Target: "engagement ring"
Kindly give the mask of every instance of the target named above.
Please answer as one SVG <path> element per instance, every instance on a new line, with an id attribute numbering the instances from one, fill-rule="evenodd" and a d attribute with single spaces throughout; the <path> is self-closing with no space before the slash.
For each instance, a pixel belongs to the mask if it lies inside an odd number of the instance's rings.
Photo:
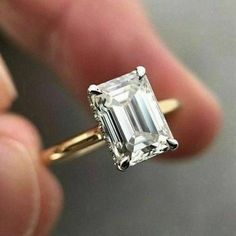
<path id="1" fill-rule="evenodd" d="M 71 139 L 53 147 L 45 151 L 43 155 L 44 161 L 48 164 L 59 161 L 69 159 L 72 157 L 79 157 L 93 150 L 106 143 L 112 154 L 114 163 L 120 170 L 124 170 L 146 160 L 171 150 L 175 150 L 178 146 L 177 140 L 173 137 L 164 115 L 175 110 L 181 106 L 177 99 L 169 99 L 158 102 L 147 77 L 145 68 L 139 65 L 134 71 L 119 77 L 98 85 L 90 85 L 88 89 L 88 94 L 90 105 L 92 108 L 94 116 L 98 123 L 97 127 L 87 131 Z"/>

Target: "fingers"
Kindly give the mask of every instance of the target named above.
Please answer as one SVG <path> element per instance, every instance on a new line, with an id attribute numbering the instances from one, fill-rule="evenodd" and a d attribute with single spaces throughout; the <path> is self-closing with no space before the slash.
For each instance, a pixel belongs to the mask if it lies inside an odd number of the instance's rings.
<path id="1" fill-rule="evenodd" d="M 1 220 L 0 223 L 0 235 L 18 235 L 31 234 L 37 224 L 39 213 L 39 207 L 40 209 L 39 200 L 40 195 L 39 192 L 39 187 L 37 181 L 37 176 L 28 152 L 23 146 L 14 140 L 1 137 L 0 140 L 0 164 L 1 162 L 0 180 L 1 195 L 0 206 L 1 210 L 0 215 Z"/>
<path id="2" fill-rule="evenodd" d="M 5 64 L 0 54 L 0 110 L 4 110 L 8 108 L 16 97 L 17 95 L 17 93 L 7 69 Z"/>
<path id="3" fill-rule="evenodd" d="M 10 236 L 21 235 L 47 235 L 56 219 L 61 206 L 61 191 L 59 185 L 46 169 L 39 164 L 38 156 L 40 144 L 38 136 L 36 131 L 29 122 L 18 116 L 8 114 L 0 115 L 0 189 L 1 193 L 0 200 L 0 235 L 6 235 Z"/>
<path id="4" fill-rule="evenodd" d="M 138 65 L 142 65 L 146 67 L 158 98 L 177 97 L 183 105 L 181 110 L 170 118 L 173 132 L 180 143 L 180 150 L 175 155 L 185 155 L 194 153 L 206 147 L 217 133 L 221 123 L 221 111 L 218 104 L 212 95 L 200 82 L 196 80 L 195 76 L 182 66 L 166 48 L 154 32 L 141 7 L 136 1 L 122 1 L 62 0 L 58 1 L 52 0 L 48 1 L 38 0 L 33 4 L 26 0 L 10 0 L 1 2 L 0 22 L 3 28 L 23 45 L 39 54 L 51 63 L 69 84 L 80 98 L 86 98 L 86 89 L 90 83 L 98 83 L 128 72 Z"/>
<path id="5" fill-rule="evenodd" d="M 1 114 L 0 117 L 0 202 L 0 235 L 47 235 L 56 219 L 58 215 L 61 205 L 61 191 L 57 182 L 51 174 L 40 163 L 39 151 L 41 147 L 40 139 L 36 130 L 30 123 L 21 117 L 15 115 L 5 114 Z M 16 92 L 10 78 L 5 65 L 1 58 L 0 65 L 0 95 L 1 102 L 0 105 L 0 112 L 9 107 L 12 101 L 16 97 Z"/>

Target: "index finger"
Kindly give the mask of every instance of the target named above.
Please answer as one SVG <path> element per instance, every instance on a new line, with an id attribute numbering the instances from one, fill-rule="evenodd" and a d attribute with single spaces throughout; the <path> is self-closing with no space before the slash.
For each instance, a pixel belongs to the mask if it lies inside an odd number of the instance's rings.
<path id="1" fill-rule="evenodd" d="M 209 91 L 168 51 L 154 31 L 138 2 L 134 0 L 128 1 L 123 0 L 119 1 L 65 0 L 38 0 L 33 2 L 26 0 L 9 0 L 0 2 L 1 9 L 0 14 L 1 26 L 20 43 L 38 54 L 53 65 L 80 98 L 86 98 L 86 90 L 90 83 L 99 83 L 130 71 L 138 65 L 144 65 L 147 70 L 155 91 L 159 98 L 175 97 L 183 103 L 183 109 L 170 118 L 170 122 L 175 136 L 180 142 L 181 147 L 177 153 L 182 155 L 191 154 L 203 149 L 210 143 L 218 130 L 221 122 L 221 112 L 219 106 Z"/>

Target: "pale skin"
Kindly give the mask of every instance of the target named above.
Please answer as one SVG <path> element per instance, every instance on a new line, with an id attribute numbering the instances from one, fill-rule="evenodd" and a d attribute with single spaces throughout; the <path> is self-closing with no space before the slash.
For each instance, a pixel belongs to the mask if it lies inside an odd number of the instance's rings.
<path id="1" fill-rule="evenodd" d="M 159 99 L 174 97 L 178 98 L 183 104 L 182 109 L 169 117 L 169 122 L 173 132 L 180 143 L 180 150 L 165 158 L 179 159 L 184 156 L 190 156 L 206 148 L 212 141 L 221 126 L 222 114 L 220 107 L 214 97 L 204 85 L 171 54 L 162 42 L 147 18 L 140 3 L 134 0 L 100 0 L 96 1 L 92 0 L 0 0 L 0 26 L 5 33 L 19 45 L 32 52 L 46 61 L 54 68 L 76 96 L 80 100 L 86 105 L 86 90 L 89 84 L 94 83 L 96 84 L 133 70 L 137 65 L 145 66 L 154 89 L 158 94 Z M 10 107 L 17 95 L 2 58 L 0 64 L 0 192 L 0 235 L 8 236 L 23 235 L 48 235 L 60 211 L 62 202 L 62 192 L 60 186 L 48 168 L 44 167 L 39 160 L 42 147 L 39 133 L 31 123 L 24 118 L 9 112 Z"/>

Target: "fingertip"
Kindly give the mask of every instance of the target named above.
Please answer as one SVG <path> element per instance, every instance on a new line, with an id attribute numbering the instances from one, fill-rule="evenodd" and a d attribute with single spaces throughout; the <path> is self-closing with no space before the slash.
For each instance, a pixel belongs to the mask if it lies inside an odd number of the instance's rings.
<path id="1" fill-rule="evenodd" d="M 196 115 L 195 121 L 198 122 L 199 126 L 198 128 L 195 128 L 197 134 L 196 135 L 196 141 L 197 141 L 195 145 L 192 145 L 192 152 L 195 153 L 201 152 L 205 150 L 210 144 L 214 143 L 215 140 L 222 126 L 223 122 L 223 112 L 219 102 L 217 98 L 211 93 L 210 93 L 208 97 L 207 95 L 201 104 L 199 101 L 198 110 L 194 113 L 198 115 Z M 190 135 L 191 137 L 191 133 L 190 131 Z M 199 111 L 198 113 L 196 112 Z"/>
<path id="2" fill-rule="evenodd" d="M 0 134 L 9 136 L 13 139 L 20 141 L 22 143 L 27 147 L 30 152 L 34 152 L 32 156 L 38 156 L 39 149 L 41 148 L 41 140 L 39 134 L 39 133 L 36 128 L 32 123 L 25 118 L 19 115 L 6 113 L 7 114 L 2 114 L 0 117 Z"/>
<path id="3" fill-rule="evenodd" d="M 31 235 L 35 228 L 39 217 L 40 201 L 40 193 L 36 171 L 35 169 L 29 153 L 25 147 L 19 142 L 6 136 L 0 136 L 0 187 L 1 191 L 0 204 L 0 235 L 6 235 L 10 236 L 19 235 Z"/>
<path id="4" fill-rule="evenodd" d="M 0 222 L 0 231 L 0 235 L 31 235 L 40 232 L 36 235 L 48 235 L 48 234 L 56 220 L 60 211 L 62 199 L 62 191 L 59 184 L 55 178 L 45 167 L 41 165 L 39 154 L 40 144 L 38 132 L 31 123 L 20 116 L 11 114 L 5 114 L 0 116 L 0 185 L 1 193 L 3 192 L 0 197 L 0 219 L 2 214 L 7 216 L 4 221 Z M 18 220 L 17 217 L 21 217 L 25 219 Z M 14 220 L 14 224 L 10 223 Z M 14 229 L 10 226 L 13 225 Z"/>
<path id="5" fill-rule="evenodd" d="M 177 157 L 183 158 L 198 154 L 199 153 L 204 151 L 209 145 L 213 143 L 222 126 L 223 122 L 223 112 L 220 103 L 216 97 L 208 90 L 202 86 L 201 88 L 197 88 L 191 95 L 191 99 L 187 99 L 187 96 L 184 100 L 180 110 L 177 114 L 172 114 L 169 118 L 170 125 L 175 136 L 178 140 L 180 145 L 179 149 L 169 156 L 174 158 Z"/>
<path id="6" fill-rule="evenodd" d="M 0 96 L 0 110 L 5 110 L 9 108 L 14 100 L 15 100 L 17 96 L 17 92 L 12 80 L 10 74 L 4 61 L 0 53 L 0 89 L 1 87 Z"/>
<path id="7" fill-rule="evenodd" d="M 41 166 L 40 166 L 38 170 L 38 174 L 42 177 L 39 179 L 39 183 L 41 191 L 41 210 L 39 220 L 37 227 L 35 231 L 35 235 L 42 236 L 46 235 L 50 235 L 51 232 L 58 219 L 59 213 L 61 212 L 62 208 L 63 198 L 62 189 L 60 185 L 56 179 L 55 176 L 50 173 L 45 167 Z"/>

